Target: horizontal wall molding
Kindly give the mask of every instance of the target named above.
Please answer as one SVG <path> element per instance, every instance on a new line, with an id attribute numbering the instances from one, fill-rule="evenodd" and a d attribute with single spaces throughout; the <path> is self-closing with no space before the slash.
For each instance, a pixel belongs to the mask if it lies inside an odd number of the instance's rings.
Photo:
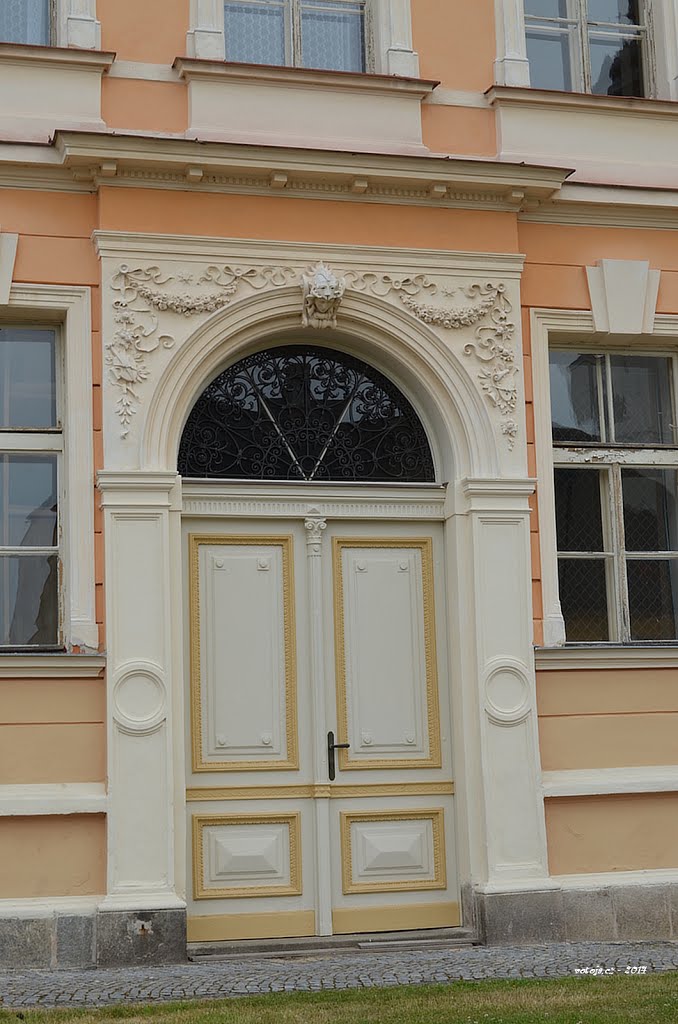
<path id="1" fill-rule="evenodd" d="M 542 776 L 544 796 L 549 798 L 601 795 L 667 792 L 678 792 L 678 765 L 631 767 L 596 769 L 545 771 Z"/>
<path id="2" fill-rule="evenodd" d="M 14 654 L 0 654 L 0 679 L 25 678 L 41 679 L 86 678 L 98 678 L 103 674 L 106 664 L 105 656 L 58 654 L 24 655 Z"/>
<path id="3" fill-rule="evenodd" d="M 584 874 L 553 876 L 558 888 L 566 890 L 571 889 L 583 890 L 622 886 L 678 884 L 678 869 L 650 869 L 646 870 L 611 872 L 604 872 Z"/>
<path id="4" fill-rule="evenodd" d="M 535 649 L 535 665 L 537 671 L 635 669 L 678 668 L 678 647 L 638 648 L 621 647 L 599 648 L 576 648 L 558 647 Z"/>
<path id="5" fill-rule="evenodd" d="M 87 814 L 100 814 L 107 812 L 107 795 L 104 783 L 60 783 L 57 784 L 0 785 L 0 817 Z"/>
<path id="6" fill-rule="evenodd" d="M 388 796 L 403 797 L 454 794 L 454 783 L 450 781 L 436 782 L 393 783 L 354 785 L 327 785 L 319 784 L 297 785 L 228 787 L 226 786 L 189 788 L 186 793 L 186 802 L 202 802 L 227 800 L 328 798 L 335 799 L 358 798 L 370 798 Z"/>

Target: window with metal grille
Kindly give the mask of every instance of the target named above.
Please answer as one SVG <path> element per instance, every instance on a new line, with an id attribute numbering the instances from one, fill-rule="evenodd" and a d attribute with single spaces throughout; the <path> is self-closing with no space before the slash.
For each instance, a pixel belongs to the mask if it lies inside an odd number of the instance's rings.
<path id="1" fill-rule="evenodd" d="M 57 647 L 60 639 L 59 609 L 60 569 L 59 546 L 59 480 L 63 438 L 59 415 L 57 332 L 52 327 L 0 326 L 0 648 Z"/>
<path id="2" fill-rule="evenodd" d="M 8 42 L 38 45 L 49 45 L 53 42 L 54 0 L 0 0 L 0 42 Z"/>
<path id="3" fill-rule="evenodd" d="M 287 346 L 254 353 L 227 369 L 210 384 L 197 401 L 186 422 L 179 449 L 178 468 L 183 477 L 201 478 L 365 482 L 435 482 L 432 454 L 423 425 L 410 403 L 395 385 L 369 365 L 345 353 L 319 347 Z"/>
<path id="4" fill-rule="evenodd" d="M 367 0 L 226 0 L 224 7 L 226 59 L 230 61 L 271 65 L 289 65 L 316 69 L 361 72 L 369 70 L 367 55 L 368 16 Z"/>
<path id="5" fill-rule="evenodd" d="M 650 8 L 646 0 L 525 0 L 525 23 L 531 87 L 535 88 L 592 93 L 601 95 L 642 97 L 653 93 L 650 75 L 651 62 L 648 51 L 651 44 L 651 33 L 649 28 Z"/>
<path id="6" fill-rule="evenodd" d="M 678 640 L 678 429 L 676 425 L 677 356 L 563 349 L 550 352 L 550 370 L 555 484 L 559 590 L 567 641 L 656 642 Z"/>

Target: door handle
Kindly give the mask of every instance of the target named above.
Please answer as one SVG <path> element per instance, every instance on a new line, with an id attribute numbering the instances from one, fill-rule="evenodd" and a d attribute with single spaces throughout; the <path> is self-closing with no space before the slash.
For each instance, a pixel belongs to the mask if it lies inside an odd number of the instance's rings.
<path id="1" fill-rule="evenodd" d="M 328 763 L 328 771 L 330 781 L 334 781 L 336 776 L 335 755 L 335 749 L 348 749 L 351 745 L 348 743 L 334 743 L 335 737 L 333 732 L 329 731 L 327 735 Z"/>

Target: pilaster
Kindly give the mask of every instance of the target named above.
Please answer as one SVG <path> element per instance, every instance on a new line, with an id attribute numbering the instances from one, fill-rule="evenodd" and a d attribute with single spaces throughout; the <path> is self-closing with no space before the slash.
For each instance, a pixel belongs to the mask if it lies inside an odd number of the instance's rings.
<path id="1" fill-rule="evenodd" d="M 530 87 L 529 65 L 527 54 L 523 0 L 495 0 L 495 10 L 497 45 L 497 58 L 495 62 L 495 81 L 497 85 Z"/>
<path id="2" fill-rule="evenodd" d="M 476 830 L 483 848 L 472 850 L 474 882 L 485 892 L 494 892 L 553 887 L 548 878 L 544 815 L 537 728 L 536 697 L 531 629 L 531 594 L 528 496 L 533 492 L 533 481 L 525 479 L 486 480 L 466 479 L 461 486 L 466 508 L 458 518 L 458 546 L 467 550 L 466 577 L 462 585 L 473 607 L 475 660 L 472 676 L 478 691 L 469 702 L 477 708 L 477 734 L 469 740 L 469 748 L 477 748 L 476 764 L 480 774 L 478 800 L 482 817 Z"/>

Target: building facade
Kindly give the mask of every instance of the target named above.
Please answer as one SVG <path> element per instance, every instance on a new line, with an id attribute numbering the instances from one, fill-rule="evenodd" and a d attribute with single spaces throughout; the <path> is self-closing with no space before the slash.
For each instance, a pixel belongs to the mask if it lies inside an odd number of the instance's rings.
<path id="1" fill-rule="evenodd" d="M 0 964 L 64 965 L 178 961 L 191 943 L 466 926 L 486 942 L 678 936 L 678 14 L 673 0 L 129 0 L 4 0 L 0 14 L 0 439 L 3 544 L 0 553 Z"/>

